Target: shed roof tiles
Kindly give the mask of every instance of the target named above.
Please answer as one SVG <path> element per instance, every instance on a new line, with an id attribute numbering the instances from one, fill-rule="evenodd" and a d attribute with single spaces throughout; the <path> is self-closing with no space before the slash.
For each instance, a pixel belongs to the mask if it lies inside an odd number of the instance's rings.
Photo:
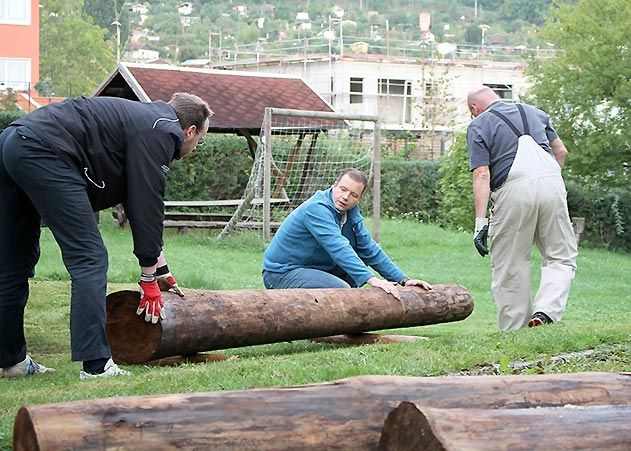
<path id="1" fill-rule="evenodd" d="M 120 63 L 117 68 L 99 88 L 94 95 L 101 96 L 114 96 L 143 101 L 163 100 L 168 101 L 174 92 L 188 92 L 199 96 L 208 102 L 215 114 L 211 122 L 211 131 L 219 132 L 247 129 L 255 133 L 261 128 L 266 107 L 332 112 L 332 108 L 300 78 L 285 75 L 203 69 L 182 68 L 173 66 L 143 65 Z"/>

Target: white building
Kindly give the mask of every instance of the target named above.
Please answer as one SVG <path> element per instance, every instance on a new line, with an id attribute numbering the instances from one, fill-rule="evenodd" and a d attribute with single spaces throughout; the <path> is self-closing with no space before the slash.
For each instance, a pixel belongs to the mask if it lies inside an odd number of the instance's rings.
<path id="1" fill-rule="evenodd" d="M 374 115 L 380 116 L 384 129 L 411 131 L 431 130 L 452 131 L 469 122 L 470 118 L 466 102 L 467 91 L 476 85 L 485 84 L 497 91 L 503 99 L 518 100 L 528 84 L 523 72 L 524 64 L 519 62 L 498 62 L 474 60 L 405 58 L 371 54 L 346 54 L 342 57 L 330 58 L 326 55 L 311 55 L 304 58 L 287 58 L 280 62 L 276 60 L 259 60 L 257 65 L 240 63 L 239 70 L 252 70 L 300 76 L 339 113 Z"/>
<path id="2" fill-rule="evenodd" d="M 159 51 L 142 48 L 137 48 L 132 50 L 125 52 L 125 60 L 131 62 L 145 62 L 157 60 L 160 56 Z"/>
<path id="3" fill-rule="evenodd" d="M 519 61 L 505 62 L 471 59 L 471 55 L 465 55 L 463 59 L 457 59 L 454 52 L 453 59 L 394 57 L 377 54 L 354 54 L 345 53 L 343 57 L 324 54 L 313 54 L 265 60 L 263 55 L 256 63 L 243 61 L 223 64 L 215 67 L 234 68 L 299 76 L 339 113 L 379 116 L 389 152 L 394 153 L 413 142 L 417 149 L 416 155 L 433 160 L 444 153 L 457 131 L 465 129 L 471 119 L 466 102 L 466 94 L 474 86 L 484 84 L 495 90 L 504 99 L 516 102 L 529 85 L 523 73 L 524 63 Z"/>
<path id="4" fill-rule="evenodd" d="M 178 13 L 182 16 L 187 16 L 191 14 L 193 10 L 193 4 L 190 2 L 183 2 L 178 8 Z"/>
<path id="5" fill-rule="evenodd" d="M 145 21 L 148 17 L 149 10 L 148 7 L 142 4 L 134 4 L 129 7 L 129 11 L 138 15 L 139 18 L 138 23 L 140 25 L 144 24 Z"/>

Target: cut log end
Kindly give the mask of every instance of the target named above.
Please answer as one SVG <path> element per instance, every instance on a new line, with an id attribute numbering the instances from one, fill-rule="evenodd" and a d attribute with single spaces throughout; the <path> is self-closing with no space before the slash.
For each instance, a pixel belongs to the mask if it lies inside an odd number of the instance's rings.
<path id="1" fill-rule="evenodd" d="M 19 409 L 15 421 L 13 435 L 13 450 L 18 451 L 39 451 L 40 449 L 35 428 L 28 409 L 25 406 Z"/>
<path id="2" fill-rule="evenodd" d="M 387 416 L 379 443 L 379 451 L 412 451 L 417 450 L 440 451 L 445 451 L 445 447 L 442 444 L 435 436 L 432 431 L 431 425 L 425 415 L 418 409 L 414 403 L 408 402 L 401 402 L 398 407 Z"/>
<path id="3" fill-rule="evenodd" d="M 130 364 L 141 363 L 149 361 L 155 353 L 160 341 L 162 325 L 160 323 L 154 324 L 145 321 L 143 315 L 136 315 L 136 311 L 140 297 L 139 291 L 125 290 L 109 294 L 107 298 L 107 335 L 111 347 L 116 350 L 116 358 L 119 362 Z M 142 345 L 131 345 L 137 343 Z"/>

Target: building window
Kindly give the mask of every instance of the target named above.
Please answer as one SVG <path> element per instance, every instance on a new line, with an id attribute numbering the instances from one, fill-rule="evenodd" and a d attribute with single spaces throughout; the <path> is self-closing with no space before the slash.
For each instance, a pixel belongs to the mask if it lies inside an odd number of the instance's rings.
<path id="1" fill-rule="evenodd" d="M 512 85 L 506 84 L 493 84 L 485 83 L 484 85 L 492 89 L 501 99 L 506 100 L 513 100 L 513 89 Z"/>
<path id="2" fill-rule="evenodd" d="M 0 82 L 2 85 L 0 88 L 10 88 L 14 90 L 28 90 L 30 81 L 30 60 L 6 59 L 0 59 Z"/>
<path id="3" fill-rule="evenodd" d="M 411 95 L 411 84 L 409 81 L 396 79 L 379 79 L 379 84 L 378 89 L 380 95 L 397 96 L 406 97 Z"/>
<path id="4" fill-rule="evenodd" d="M 412 96 L 411 81 L 399 79 L 378 79 L 379 108 L 380 114 L 386 122 L 393 123 L 398 123 L 402 124 L 411 122 L 411 112 Z"/>
<path id="5" fill-rule="evenodd" d="M 30 12 L 30 0 L 0 0 L 0 23 L 8 24 L 29 25 L 31 21 Z"/>
<path id="6" fill-rule="evenodd" d="M 350 77 L 350 104 L 359 104 L 363 103 L 363 78 L 358 78 Z"/>

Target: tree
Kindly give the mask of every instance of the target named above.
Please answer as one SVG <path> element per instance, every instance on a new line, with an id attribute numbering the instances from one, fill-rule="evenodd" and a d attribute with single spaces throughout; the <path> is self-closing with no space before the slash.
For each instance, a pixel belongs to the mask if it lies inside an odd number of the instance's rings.
<path id="1" fill-rule="evenodd" d="M 117 20 L 120 24 L 120 30 L 121 48 L 123 48 L 129 37 L 130 33 L 130 20 L 129 7 L 124 4 L 123 0 L 84 0 L 84 5 L 83 10 L 84 14 L 91 17 L 94 24 L 106 30 L 106 39 L 110 40 L 116 44 L 116 26 L 112 24 Z"/>
<path id="2" fill-rule="evenodd" d="M 509 21 L 520 19 L 540 25 L 543 22 L 544 16 L 550 4 L 550 0 L 505 0 L 499 9 L 500 15 Z"/>
<path id="3" fill-rule="evenodd" d="M 112 45 L 104 40 L 105 30 L 85 20 L 81 13 L 83 9 L 83 0 L 52 0 L 42 3 L 40 35 L 40 76 L 42 80 L 49 79 L 54 94 L 58 96 L 73 96 L 85 94 L 91 94 L 115 66 L 115 58 Z"/>
<path id="4" fill-rule="evenodd" d="M 627 0 L 580 0 L 574 5 L 559 5 L 540 33 L 543 37 L 553 43 L 561 50 L 555 58 L 536 61 L 529 66 L 528 72 L 534 82 L 528 99 L 549 113 L 557 131 L 566 144 L 570 153 L 567 163 L 568 175 L 584 182 L 600 182 L 607 187 L 628 187 L 631 181 L 631 69 L 631 3 Z"/>
<path id="5" fill-rule="evenodd" d="M 0 111 L 2 112 L 15 113 L 20 111 L 20 109 L 17 105 L 17 101 L 18 101 L 16 92 L 12 88 L 8 88 L 5 95 L 0 98 Z"/>

